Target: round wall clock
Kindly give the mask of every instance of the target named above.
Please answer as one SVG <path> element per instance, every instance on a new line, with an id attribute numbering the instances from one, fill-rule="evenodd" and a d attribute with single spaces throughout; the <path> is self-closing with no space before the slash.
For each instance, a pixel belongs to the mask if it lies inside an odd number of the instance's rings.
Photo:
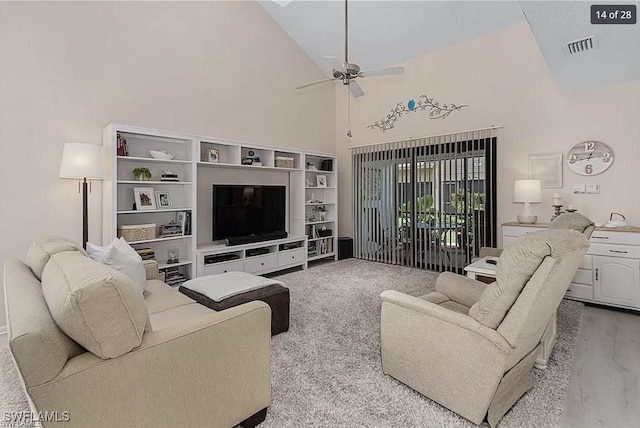
<path id="1" fill-rule="evenodd" d="M 613 151 L 608 145 L 598 141 L 587 141 L 576 144 L 569 150 L 567 160 L 569 168 L 574 172 L 578 174 L 587 176 L 600 174 L 608 169 L 613 162 L 614 158 Z"/>

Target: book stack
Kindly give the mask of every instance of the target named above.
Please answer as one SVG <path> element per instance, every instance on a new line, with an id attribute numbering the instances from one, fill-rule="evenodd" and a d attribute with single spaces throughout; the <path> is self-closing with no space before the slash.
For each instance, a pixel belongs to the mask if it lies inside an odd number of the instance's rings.
<path id="1" fill-rule="evenodd" d="M 315 241 L 310 241 L 312 242 L 308 242 L 308 254 L 307 254 L 309 258 L 319 255 L 318 254 L 317 242 Z"/>
<path id="2" fill-rule="evenodd" d="M 315 239 L 320 237 L 318 233 L 318 231 L 316 225 L 308 225 L 307 227 L 307 231 L 306 235 L 307 235 L 309 239 Z"/>
<path id="3" fill-rule="evenodd" d="M 333 252 L 333 240 L 331 239 L 326 239 L 318 241 L 319 249 L 319 254 L 327 254 Z"/>
<path id="4" fill-rule="evenodd" d="M 187 280 L 183 273 L 180 272 L 179 267 L 171 267 L 173 268 L 168 268 L 164 270 L 165 276 L 164 282 L 170 286 L 175 287 L 179 286 Z"/>
<path id="5" fill-rule="evenodd" d="M 141 256 L 142 260 L 154 260 L 155 258 L 155 254 L 152 248 L 139 248 L 135 251 Z"/>

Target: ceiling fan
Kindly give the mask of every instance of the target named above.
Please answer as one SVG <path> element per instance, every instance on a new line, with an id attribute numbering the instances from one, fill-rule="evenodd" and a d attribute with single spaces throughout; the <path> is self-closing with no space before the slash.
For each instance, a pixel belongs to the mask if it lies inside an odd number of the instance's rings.
<path id="1" fill-rule="evenodd" d="M 369 77 L 391 75 L 400 75 L 404 73 L 404 68 L 400 66 L 376 69 L 362 70 L 358 64 L 349 62 L 348 57 L 348 50 L 349 46 L 348 39 L 348 0 L 345 0 L 345 52 L 344 63 L 340 63 L 337 58 L 330 56 L 324 56 L 323 59 L 330 61 L 333 68 L 332 77 L 323 79 L 305 84 L 297 87 L 294 89 L 302 89 L 314 85 L 326 82 L 340 80 L 343 84 L 348 86 L 354 97 L 359 97 L 365 94 L 362 89 L 355 79 Z"/>

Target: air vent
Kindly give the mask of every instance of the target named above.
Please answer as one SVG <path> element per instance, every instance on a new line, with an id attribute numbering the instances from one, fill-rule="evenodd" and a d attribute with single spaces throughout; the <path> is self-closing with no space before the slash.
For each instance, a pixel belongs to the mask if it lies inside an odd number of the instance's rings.
<path id="1" fill-rule="evenodd" d="M 581 53 L 597 48 L 597 37 L 594 35 L 588 37 L 567 43 L 566 46 L 567 52 L 572 55 L 574 54 Z"/>

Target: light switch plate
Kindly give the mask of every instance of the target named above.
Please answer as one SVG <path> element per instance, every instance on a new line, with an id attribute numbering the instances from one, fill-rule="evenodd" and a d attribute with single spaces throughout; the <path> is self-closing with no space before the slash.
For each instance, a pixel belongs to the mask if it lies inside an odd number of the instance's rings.
<path id="1" fill-rule="evenodd" d="M 600 192 L 600 185 L 598 184 L 587 184 L 586 187 L 586 193 L 591 194 L 599 194 Z"/>
<path id="2" fill-rule="evenodd" d="M 580 184 L 582 185 L 574 185 L 573 188 L 573 193 L 576 194 L 582 194 L 586 193 L 586 188 L 585 184 Z"/>

